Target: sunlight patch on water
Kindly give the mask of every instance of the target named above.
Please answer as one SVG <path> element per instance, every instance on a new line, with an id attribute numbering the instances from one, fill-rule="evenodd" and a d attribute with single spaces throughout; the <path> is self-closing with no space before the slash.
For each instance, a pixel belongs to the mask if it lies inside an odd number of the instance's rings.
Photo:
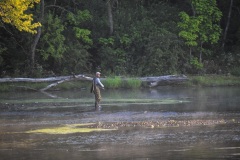
<path id="1" fill-rule="evenodd" d="M 89 126 L 93 125 L 93 123 L 90 123 L 86 124 L 71 124 L 65 125 L 61 127 L 58 127 L 48 128 L 33 130 L 24 132 L 26 133 L 30 133 L 45 134 L 65 134 L 82 133 L 86 133 L 100 131 L 108 131 L 117 130 L 115 129 L 111 129 L 95 128 L 81 128 L 84 126 Z"/>

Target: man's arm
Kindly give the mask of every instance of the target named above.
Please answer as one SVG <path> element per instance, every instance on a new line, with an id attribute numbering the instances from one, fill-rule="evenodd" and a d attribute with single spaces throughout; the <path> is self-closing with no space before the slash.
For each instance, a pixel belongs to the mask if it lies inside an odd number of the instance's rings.
<path id="1" fill-rule="evenodd" d="M 99 84 L 103 89 L 104 87 L 105 86 L 101 83 L 99 78 L 96 78 L 96 84 Z"/>

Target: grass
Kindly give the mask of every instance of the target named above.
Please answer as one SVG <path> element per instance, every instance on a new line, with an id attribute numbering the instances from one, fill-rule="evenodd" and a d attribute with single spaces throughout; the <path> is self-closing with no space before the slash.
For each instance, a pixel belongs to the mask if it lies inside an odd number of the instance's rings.
<path id="1" fill-rule="evenodd" d="M 213 75 L 208 75 L 206 76 L 189 76 L 190 82 L 189 80 L 188 85 L 193 86 L 239 86 L 240 84 L 240 77 L 230 76 Z"/>
<path id="2" fill-rule="evenodd" d="M 103 82 L 106 88 L 116 89 L 117 88 L 130 88 L 132 89 L 136 88 L 140 88 L 142 83 L 139 79 L 135 78 L 130 78 L 126 79 L 118 77 L 115 77 L 111 78 L 106 78 Z"/>
<path id="3" fill-rule="evenodd" d="M 125 88 L 140 88 L 142 83 L 139 79 L 133 78 L 131 78 L 125 81 L 124 89 Z"/>
<path id="4" fill-rule="evenodd" d="M 107 78 L 103 81 L 105 88 L 109 88 L 114 89 L 123 87 L 122 86 L 122 81 L 120 77 L 115 77 L 111 78 Z"/>

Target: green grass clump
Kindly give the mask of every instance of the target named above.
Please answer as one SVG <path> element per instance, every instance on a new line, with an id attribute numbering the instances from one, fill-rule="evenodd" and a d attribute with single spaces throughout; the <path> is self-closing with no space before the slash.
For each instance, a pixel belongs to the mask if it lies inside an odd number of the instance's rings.
<path id="1" fill-rule="evenodd" d="M 104 86 L 107 88 L 113 88 L 111 89 L 121 88 L 122 86 L 122 81 L 120 77 L 114 77 L 112 78 L 106 78 L 104 81 Z"/>
<path id="2" fill-rule="evenodd" d="M 129 78 L 131 79 L 126 80 L 124 84 L 124 88 L 140 88 L 141 87 L 141 83 L 142 83 L 139 79 L 133 78 Z"/>

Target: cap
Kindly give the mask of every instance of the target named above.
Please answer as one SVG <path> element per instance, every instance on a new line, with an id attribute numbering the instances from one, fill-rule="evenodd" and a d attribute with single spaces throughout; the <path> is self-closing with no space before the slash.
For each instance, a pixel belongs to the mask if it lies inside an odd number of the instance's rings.
<path id="1" fill-rule="evenodd" d="M 101 74 L 100 72 L 96 72 L 96 75 Z"/>

